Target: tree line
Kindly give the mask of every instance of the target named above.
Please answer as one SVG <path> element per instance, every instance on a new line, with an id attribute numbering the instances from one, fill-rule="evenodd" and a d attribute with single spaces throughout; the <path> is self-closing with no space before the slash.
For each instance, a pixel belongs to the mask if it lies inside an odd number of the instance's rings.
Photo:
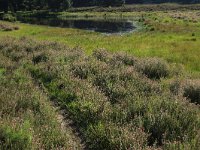
<path id="1" fill-rule="evenodd" d="M 147 4 L 151 3 L 149 4 L 153 3 L 151 4 L 156 3 L 154 4 L 158 3 L 156 4 L 163 3 L 176 3 L 185 4 L 200 3 L 200 0 L 126 0 L 126 3 L 129 4 L 134 4 L 135 3 L 142 4 L 149 3 Z"/>
<path id="2" fill-rule="evenodd" d="M 43 10 L 62 11 L 67 9 L 70 7 L 77 7 L 96 6 L 120 6 L 126 3 L 130 4 L 135 3 L 164 3 L 168 2 L 187 3 L 196 3 L 200 2 L 200 0 L 0 0 L 0 11 L 6 11 L 4 12 L 11 11 L 17 11 L 22 10 L 20 11 L 39 10 Z"/>
<path id="3" fill-rule="evenodd" d="M 47 10 L 58 11 L 62 11 L 67 9 L 70 7 L 77 7 L 96 6 L 120 6 L 124 4 L 125 2 L 125 0 L 0 0 L 0 11 L 16 11 L 23 10 L 21 11 L 28 10 Z"/>

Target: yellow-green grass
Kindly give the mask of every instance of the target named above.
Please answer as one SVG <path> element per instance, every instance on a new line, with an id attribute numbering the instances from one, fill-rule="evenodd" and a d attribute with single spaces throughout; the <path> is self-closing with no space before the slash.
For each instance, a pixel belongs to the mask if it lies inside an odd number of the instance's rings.
<path id="1" fill-rule="evenodd" d="M 200 11 L 173 11 L 169 12 L 152 12 L 144 13 L 146 12 L 110 13 L 106 12 L 107 16 L 127 16 L 135 18 L 133 19 L 144 18 L 144 19 L 140 24 L 142 25 L 142 29 L 136 31 L 136 32 L 124 34 L 123 35 L 117 34 L 109 35 L 88 31 L 77 29 L 63 28 L 59 28 L 35 25 L 31 25 L 19 23 L 15 23 L 21 28 L 17 31 L 7 32 L 0 31 L 0 37 L 7 35 L 17 37 L 28 36 L 33 37 L 39 40 L 45 40 L 56 41 L 64 43 L 71 47 L 80 47 L 84 49 L 89 55 L 94 49 L 104 48 L 108 50 L 113 52 L 120 51 L 124 51 L 130 54 L 142 57 L 150 57 L 154 56 L 161 57 L 165 59 L 171 63 L 178 63 L 183 64 L 187 71 L 191 72 L 194 76 L 199 77 L 200 75 L 200 30 L 200 22 L 199 15 Z M 104 15 L 104 12 L 83 12 L 82 14 L 78 13 L 62 13 L 62 17 L 67 16 L 82 16 L 86 15 L 95 17 L 96 16 L 100 17 Z"/>

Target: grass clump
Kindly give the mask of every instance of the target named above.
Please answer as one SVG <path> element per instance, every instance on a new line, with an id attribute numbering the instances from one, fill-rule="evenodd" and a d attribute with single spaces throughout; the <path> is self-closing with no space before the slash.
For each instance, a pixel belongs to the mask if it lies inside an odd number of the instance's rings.
<path id="1" fill-rule="evenodd" d="M 26 127 L 23 127 L 23 129 L 19 130 L 20 129 L 16 130 L 18 129 L 13 129 L 8 125 L 6 126 L 1 126 L 0 129 L 0 148 L 3 149 L 19 149 L 23 150 L 32 148 L 31 147 L 31 145 L 32 135 L 27 131 L 29 130 L 24 128 Z"/>

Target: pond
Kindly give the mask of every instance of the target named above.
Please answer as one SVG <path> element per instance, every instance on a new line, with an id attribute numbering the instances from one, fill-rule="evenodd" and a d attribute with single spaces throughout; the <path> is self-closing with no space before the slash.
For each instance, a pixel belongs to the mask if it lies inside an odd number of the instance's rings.
<path id="1" fill-rule="evenodd" d="M 89 18 L 67 18 L 63 19 L 55 18 L 34 18 L 32 17 L 26 18 L 21 17 L 17 19 L 23 23 L 35 24 L 40 25 L 46 25 L 54 27 L 71 28 L 81 29 L 86 30 L 90 30 L 95 32 L 106 33 L 125 33 L 134 31 L 136 28 L 133 21 L 127 19 L 113 18 L 112 19 L 110 18 L 97 19 L 93 18 L 87 19 Z"/>

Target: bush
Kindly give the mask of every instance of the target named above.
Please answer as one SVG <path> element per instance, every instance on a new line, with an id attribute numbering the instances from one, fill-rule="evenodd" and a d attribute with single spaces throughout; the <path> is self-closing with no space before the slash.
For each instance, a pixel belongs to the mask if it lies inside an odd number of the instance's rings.
<path id="1" fill-rule="evenodd" d="M 172 80 L 169 86 L 170 91 L 175 95 L 179 95 L 182 93 L 180 92 L 181 86 L 181 81 L 177 80 L 173 81 Z"/>
<path id="2" fill-rule="evenodd" d="M 125 4 L 125 0 L 103 0 L 99 3 L 101 3 L 101 5 L 106 6 L 123 6 L 121 5 Z"/>
<path id="3" fill-rule="evenodd" d="M 87 62 L 81 61 L 83 62 L 80 62 L 73 64 L 72 69 L 71 69 L 73 73 L 75 76 L 76 77 L 78 77 L 82 79 L 87 79 L 89 75 L 91 72 L 91 68 Z"/>
<path id="4" fill-rule="evenodd" d="M 47 62 L 48 58 L 48 57 L 45 53 L 41 53 L 43 54 L 40 54 L 36 56 L 34 56 L 32 60 L 34 64 L 36 64 L 42 62 Z"/>
<path id="5" fill-rule="evenodd" d="M 170 89 L 173 94 L 183 96 L 191 100 L 191 102 L 195 103 L 200 104 L 200 80 L 196 79 L 197 80 L 180 80 L 172 81 L 170 84 Z"/>
<path id="6" fill-rule="evenodd" d="M 103 49 L 98 49 L 100 50 L 95 50 L 93 53 L 93 58 L 94 56 L 97 60 L 107 62 L 108 61 L 110 57 L 110 53 L 107 51 Z"/>
<path id="7" fill-rule="evenodd" d="M 134 65 L 138 62 L 138 58 L 137 58 L 133 56 L 127 55 L 129 54 L 121 53 L 116 53 L 118 54 L 114 54 L 113 58 L 114 56 L 113 60 L 115 64 L 117 62 L 115 61 L 120 61 L 126 65 L 132 66 L 136 66 Z"/>
<path id="8" fill-rule="evenodd" d="M 139 71 L 140 71 L 148 77 L 148 78 L 155 79 L 165 78 L 165 77 L 169 76 L 170 73 L 169 66 L 166 61 L 163 60 L 158 58 L 147 58 L 149 59 L 144 59 L 144 60 L 138 63 L 137 67 Z"/>
<path id="9" fill-rule="evenodd" d="M 183 96 L 188 98 L 193 102 L 199 104 L 200 104 L 200 80 L 188 80 L 183 86 Z"/>
<path id="10" fill-rule="evenodd" d="M 3 13 L 2 20 L 11 22 L 15 22 L 17 20 L 15 16 L 14 15 L 9 13 L 5 13 L 4 15 Z"/>
<path id="11" fill-rule="evenodd" d="M 91 144 L 93 149 L 95 149 L 102 150 L 100 149 L 113 150 L 117 149 L 124 150 L 130 149 L 137 150 L 143 148 L 144 148 L 144 150 L 147 145 L 147 140 L 146 140 L 148 136 L 142 129 L 135 127 L 130 126 L 128 125 L 124 127 L 120 127 L 114 124 L 110 123 L 106 124 L 106 125 L 100 122 L 97 124 L 94 125 L 96 126 L 90 126 L 87 131 L 87 136 L 94 140 Z"/>
<path id="12" fill-rule="evenodd" d="M 0 21 L 0 30 L 6 31 L 19 30 L 19 27 L 18 26 L 14 26 L 6 23 L 1 23 Z"/>

